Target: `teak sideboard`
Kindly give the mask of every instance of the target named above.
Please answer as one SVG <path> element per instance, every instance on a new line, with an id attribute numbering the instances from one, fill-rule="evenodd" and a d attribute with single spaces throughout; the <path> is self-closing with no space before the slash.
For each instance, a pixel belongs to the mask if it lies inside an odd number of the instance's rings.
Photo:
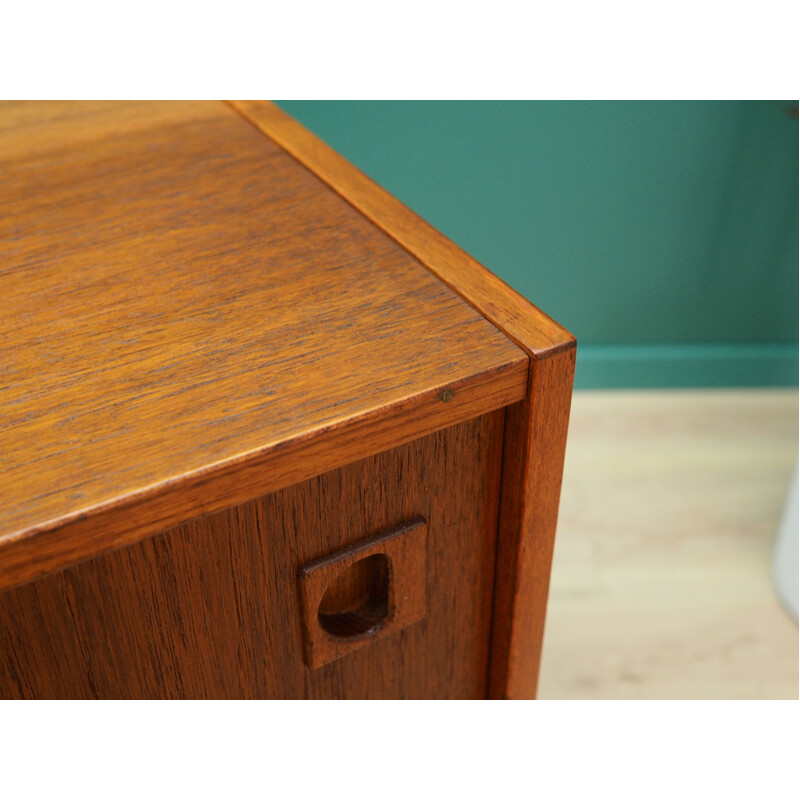
<path id="1" fill-rule="evenodd" d="M 275 106 L 265 102 L 56 102 L 0 104 L 0 698 L 532 698 L 536 690 L 576 351 L 572 336 Z"/>

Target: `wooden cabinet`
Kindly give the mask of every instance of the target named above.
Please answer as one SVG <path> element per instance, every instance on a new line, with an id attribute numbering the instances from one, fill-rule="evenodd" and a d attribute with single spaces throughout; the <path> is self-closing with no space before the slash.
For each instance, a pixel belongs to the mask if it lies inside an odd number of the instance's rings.
<path id="1" fill-rule="evenodd" d="M 575 343 L 569 334 L 270 103 L 9 103 L 0 105 L 0 429 L 0 698 L 436 698 L 529 697 L 535 695 L 574 365 Z"/>

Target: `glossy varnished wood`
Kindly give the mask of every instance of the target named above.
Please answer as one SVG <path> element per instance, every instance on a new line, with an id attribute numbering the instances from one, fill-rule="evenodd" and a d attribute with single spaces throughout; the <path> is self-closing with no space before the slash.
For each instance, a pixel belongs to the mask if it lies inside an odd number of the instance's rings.
<path id="1" fill-rule="evenodd" d="M 0 107 L 0 297 L 0 589 L 146 537 L 198 514 L 214 512 L 522 399 L 527 391 L 528 356 L 374 224 L 234 110 L 222 103 L 112 104 L 6 104 Z"/>
<path id="2" fill-rule="evenodd" d="M 504 418 L 504 411 L 497 411 L 264 497 L 185 524 L 167 532 L 0 594 L 0 697 L 345 698 L 476 698 L 485 697 Z M 314 670 L 304 665 L 297 578 L 301 566 L 417 516 L 427 520 L 425 575 L 428 605 L 423 619 Z"/>
<path id="3" fill-rule="evenodd" d="M 549 579 L 557 520 L 577 343 L 572 335 L 318 139 L 275 105 L 261 101 L 237 101 L 231 104 L 238 112 L 325 181 L 527 352 L 532 362 L 525 399 L 508 407 L 504 449 L 501 518 L 499 530 L 489 695 L 495 698 L 528 698 L 535 697 L 544 627 Z"/>

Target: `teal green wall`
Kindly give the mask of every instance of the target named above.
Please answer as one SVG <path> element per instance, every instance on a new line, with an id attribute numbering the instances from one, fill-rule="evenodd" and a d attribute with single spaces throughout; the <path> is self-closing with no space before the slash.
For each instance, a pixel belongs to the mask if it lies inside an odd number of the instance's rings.
<path id="1" fill-rule="evenodd" d="M 795 102 L 283 102 L 279 104 L 374 179 L 574 333 L 579 341 L 577 387 L 796 385 L 798 378 L 798 126 Z"/>

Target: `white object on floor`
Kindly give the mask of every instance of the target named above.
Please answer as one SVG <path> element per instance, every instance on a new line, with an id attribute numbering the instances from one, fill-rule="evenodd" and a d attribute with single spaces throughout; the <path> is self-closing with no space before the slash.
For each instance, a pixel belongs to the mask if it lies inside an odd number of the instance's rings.
<path id="1" fill-rule="evenodd" d="M 798 581 L 800 569 L 799 564 L 800 559 L 798 509 L 798 468 L 797 463 L 787 496 L 774 550 L 773 565 L 773 579 L 778 596 L 786 609 L 796 622 L 798 621 Z"/>

